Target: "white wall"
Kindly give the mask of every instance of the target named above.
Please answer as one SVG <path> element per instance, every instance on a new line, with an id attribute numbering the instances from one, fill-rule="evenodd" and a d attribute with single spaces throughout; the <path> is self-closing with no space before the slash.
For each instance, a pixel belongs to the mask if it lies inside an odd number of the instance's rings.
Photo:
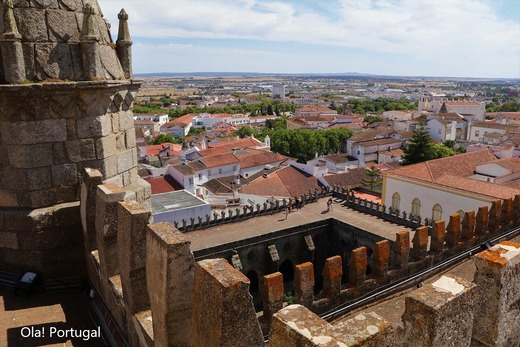
<path id="1" fill-rule="evenodd" d="M 182 209 L 156 214 L 153 215 L 153 223 L 163 222 L 167 222 L 173 225 L 176 220 L 179 224 L 179 226 L 182 226 L 182 219 L 186 219 L 188 225 L 192 224 L 190 219 L 192 216 L 195 220 L 195 223 L 198 223 L 198 216 L 202 217 L 204 222 L 207 214 L 211 215 L 211 205 L 207 204 L 208 205 L 201 205 L 189 208 Z"/>
<path id="2" fill-rule="evenodd" d="M 384 204 L 388 207 L 392 207 L 392 195 L 397 191 L 400 195 L 401 200 L 399 209 L 401 213 L 406 210 L 407 214 L 411 213 L 412 199 L 419 198 L 421 205 L 420 215 L 422 219 L 427 218 L 431 219 L 433 206 L 438 202 L 442 207 L 442 217 L 445 221 L 449 221 L 449 215 L 455 213 L 460 210 L 465 211 L 473 210 L 477 212 L 480 206 L 491 206 L 491 200 L 478 200 L 473 197 L 468 197 L 460 195 L 448 189 L 442 191 L 431 186 L 427 187 L 421 186 L 413 183 L 400 180 L 387 176 L 384 187 Z"/>

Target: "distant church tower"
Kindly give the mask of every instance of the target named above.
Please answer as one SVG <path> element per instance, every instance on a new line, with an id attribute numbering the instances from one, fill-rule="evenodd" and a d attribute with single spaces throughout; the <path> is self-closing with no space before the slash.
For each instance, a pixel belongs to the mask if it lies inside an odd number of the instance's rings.
<path id="1" fill-rule="evenodd" d="M 131 79 L 131 44 L 127 22 L 128 16 L 123 10 L 119 15 L 119 39 L 114 43 L 96 0 L 84 1 L 39 1 L 36 7 L 29 1 L 2 0 L 0 4 L 0 120 L 0 263 L 2 268 L 14 271 L 35 269 L 47 276 L 76 276 L 84 271 L 84 251 L 79 202 L 82 177 L 85 168 L 97 169 L 101 174 L 101 182 L 115 184 L 122 189 L 138 181 L 132 106 L 141 82 Z"/>
<path id="2" fill-rule="evenodd" d="M 419 99 L 418 106 L 418 110 L 419 112 L 427 110 L 429 101 L 428 97 L 424 94 L 421 94 L 420 98 Z"/>

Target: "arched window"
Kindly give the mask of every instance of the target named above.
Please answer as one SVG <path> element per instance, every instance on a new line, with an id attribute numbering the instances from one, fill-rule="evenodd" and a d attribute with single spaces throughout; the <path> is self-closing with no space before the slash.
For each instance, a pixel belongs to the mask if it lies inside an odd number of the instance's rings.
<path id="1" fill-rule="evenodd" d="M 434 205 L 432 209 L 432 220 L 434 221 L 438 221 L 442 219 L 442 209 L 441 205 L 437 203 L 437 204 Z"/>
<path id="2" fill-rule="evenodd" d="M 392 195 L 392 209 L 397 210 L 400 208 L 400 196 L 397 192 Z"/>
<path id="3" fill-rule="evenodd" d="M 418 198 L 414 198 L 412 202 L 412 204 L 411 215 L 415 217 L 419 217 L 420 215 L 421 202 L 420 201 Z"/>

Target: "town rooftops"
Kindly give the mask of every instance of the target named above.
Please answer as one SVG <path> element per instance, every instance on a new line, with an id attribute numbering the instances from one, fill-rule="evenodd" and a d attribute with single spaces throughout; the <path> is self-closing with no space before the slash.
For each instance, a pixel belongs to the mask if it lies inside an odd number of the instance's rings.
<path id="1" fill-rule="evenodd" d="M 244 148 L 257 147 L 262 145 L 262 142 L 254 138 L 243 138 L 243 139 L 224 141 L 216 143 L 212 143 L 207 147 L 212 148 L 214 148 L 221 147 L 229 151 L 235 148 Z"/>
<path id="2" fill-rule="evenodd" d="M 509 158 L 497 160 L 490 150 L 483 150 L 450 157 L 443 158 L 398 168 L 387 172 L 387 177 L 398 176 L 411 179 L 428 182 L 434 185 L 475 194 L 489 198 L 511 198 L 520 192 L 520 190 L 511 187 L 511 181 L 506 185 L 487 182 L 481 178 L 476 179 L 477 169 L 483 172 L 487 168 L 486 172 L 492 172 L 488 169 L 494 169 L 490 164 L 494 164 L 512 172 L 520 172 L 520 158 Z M 506 172 L 503 170 L 494 170 L 497 172 Z"/>
<path id="3" fill-rule="evenodd" d="M 227 153 L 225 154 L 220 154 L 211 156 L 203 157 L 202 157 L 198 160 L 203 163 L 207 168 L 211 168 L 228 165 L 237 164 L 241 162 L 231 153 Z"/>

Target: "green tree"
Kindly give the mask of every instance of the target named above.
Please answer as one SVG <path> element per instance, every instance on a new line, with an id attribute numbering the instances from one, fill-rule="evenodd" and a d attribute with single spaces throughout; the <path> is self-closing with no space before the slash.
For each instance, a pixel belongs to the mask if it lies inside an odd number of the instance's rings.
<path id="1" fill-rule="evenodd" d="M 381 179 L 381 175 L 380 171 L 376 166 L 372 165 L 371 167 L 364 170 L 365 177 L 361 180 L 363 185 L 371 190 L 374 190 L 374 188 L 379 186 L 382 184 Z"/>
<path id="2" fill-rule="evenodd" d="M 455 152 L 454 149 L 449 147 L 442 143 L 438 143 L 432 146 L 435 154 L 435 158 L 441 158 L 451 156 L 453 156 Z"/>
<path id="3" fill-rule="evenodd" d="M 413 135 L 408 144 L 404 149 L 403 165 L 408 165 L 426 161 L 437 158 L 437 154 L 433 146 L 432 138 L 430 136 L 426 128 L 421 126 L 416 129 L 413 133 Z"/>
<path id="4" fill-rule="evenodd" d="M 168 142 L 168 143 L 172 143 L 177 144 L 182 143 L 182 138 L 174 136 L 170 134 L 160 134 L 153 140 L 153 144 L 156 145 Z"/>
<path id="5" fill-rule="evenodd" d="M 256 134 L 255 130 L 248 126 L 244 126 L 234 132 L 234 135 L 241 137 L 239 138 L 245 138 L 243 137 L 250 136 Z"/>

